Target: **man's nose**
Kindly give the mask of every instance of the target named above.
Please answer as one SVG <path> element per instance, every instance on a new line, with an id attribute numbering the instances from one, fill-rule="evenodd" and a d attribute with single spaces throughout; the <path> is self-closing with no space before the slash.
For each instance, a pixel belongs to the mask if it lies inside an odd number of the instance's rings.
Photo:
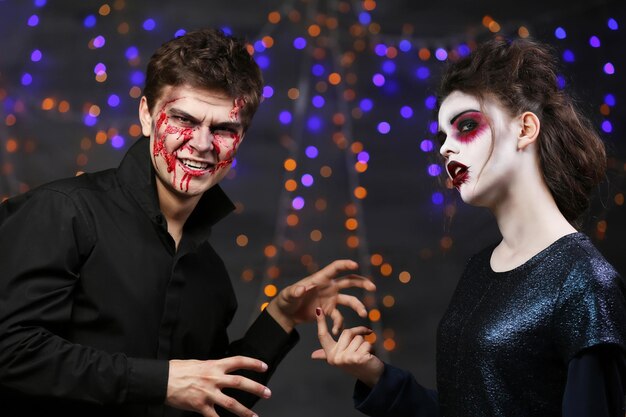
<path id="1" fill-rule="evenodd" d="M 199 152 L 208 152 L 214 150 L 214 136 L 211 131 L 209 127 L 201 127 L 195 133 L 192 138 L 188 143 L 191 146 Z"/>

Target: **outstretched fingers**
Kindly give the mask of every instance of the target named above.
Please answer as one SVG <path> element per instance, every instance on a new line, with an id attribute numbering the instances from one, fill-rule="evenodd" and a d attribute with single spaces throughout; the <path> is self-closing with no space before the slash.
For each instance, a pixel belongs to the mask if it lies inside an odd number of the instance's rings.
<path id="1" fill-rule="evenodd" d="M 376 286 L 371 279 L 364 276 L 353 274 L 351 274 L 337 279 L 336 282 L 339 289 L 345 289 L 355 287 L 364 289 L 368 291 L 376 291 Z"/>
<path id="2" fill-rule="evenodd" d="M 367 315 L 367 310 L 365 306 L 361 300 L 354 296 L 350 295 L 342 294 L 338 294 L 337 299 L 337 304 L 339 304 L 350 308 L 356 312 L 360 317 L 365 318 Z"/>
<path id="3" fill-rule="evenodd" d="M 358 265 L 355 261 L 347 259 L 340 259 L 334 261 L 327 265 L 323 268 L 318 271 L 315 275 L 319 275 L 323 276 L 327 278 L 333 278 L 346 271 L 350 271 L 358 269 Z"/>

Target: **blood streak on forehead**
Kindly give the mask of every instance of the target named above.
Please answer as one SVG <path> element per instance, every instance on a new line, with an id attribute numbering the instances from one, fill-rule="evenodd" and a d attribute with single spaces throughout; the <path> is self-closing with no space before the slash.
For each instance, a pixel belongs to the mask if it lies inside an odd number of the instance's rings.
<path id="1" fill-rule="evenodd" d="M 238 97 L 234 99 L 234 103 L 233 108 L 229 113 L 229 117 L 231 121 L 238 121 L 239 119 L 239 114 L 241 110 L 245 105 L 245 99 L 242 97 Z"/>

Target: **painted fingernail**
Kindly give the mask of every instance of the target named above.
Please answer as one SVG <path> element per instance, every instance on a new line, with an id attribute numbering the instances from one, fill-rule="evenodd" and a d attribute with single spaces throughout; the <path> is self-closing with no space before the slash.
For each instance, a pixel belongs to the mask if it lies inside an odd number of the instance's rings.
<path id="1" fill-rule="evenodd" d="M 321 308 L 317 307 L 315 311 L 316 311 L 316 315 L 319 316 L 321 315 Z"/>

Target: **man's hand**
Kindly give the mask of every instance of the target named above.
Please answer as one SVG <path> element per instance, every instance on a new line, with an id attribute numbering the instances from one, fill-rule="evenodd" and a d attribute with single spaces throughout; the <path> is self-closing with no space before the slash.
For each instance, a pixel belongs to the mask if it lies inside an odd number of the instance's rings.
<path id="1" fill-rule="evenodd" d="M 167 405 L 180 409 L 194 411 L 200 413 L 205 417 L 218 417 L 214 406 L 219 406 L 241 417 L 256 417 L 255 413 L 231 397 L 223 394 L 222 389 L 227 388 L 232 388 L 249 392 L 263 398 L 268 398 L 272 395 L 268 388 L 250 379 L 237 375 L 229 375 L 230 372 L 241 369 L 246 369 L 258 372 L 263 372 L 267 371 L 267 365 L 259 360 L 243 356 L 237 356 L 216 360 L 201 361 L 197 360 L 170 360 L 169 375 L 166 400 Z"/>
<path id="2" fill-rule="evenodd" d="M 333 319 L 333 334 L 337 334 L 343 327 L 343 316 L 336 305 L 343 305 L 351 308 L 361 317 L 367 317 L 367 311 L 363 303 L 356 297 L 340 293 L 341 290 L 353 287 L 363 288 L 368 291 L 375 291 L 376 287 L 370 279 L 359 275 L 351 274 L 337 278 L 338 274 L 357 269 L 359 264 L 351 260 L 336 260 L 322 269 L 290 286 L 283 289 L 270 303 L 267 308 L 268 313 L 282 326 L 285 331 L 290 332 L 298 324 L 315 320 L 315 307 L 323 308 L 324 313 Z"/>

